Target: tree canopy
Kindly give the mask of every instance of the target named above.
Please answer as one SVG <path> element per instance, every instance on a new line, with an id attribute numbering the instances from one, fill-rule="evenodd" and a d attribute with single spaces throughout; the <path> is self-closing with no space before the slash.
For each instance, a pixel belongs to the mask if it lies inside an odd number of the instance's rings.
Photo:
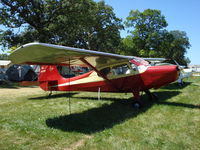
<path id="1" fill-rule="evenodd" d="M 8 55 L 6 54 L 0 54 L 0 60 L 8 60 Z"/>
<path id="2" fill-rule="evenodd" d="M 120 34 L 119 30 L 123 28 L 122 24 L 120 19 L 116 17 L 113 11 L 112 7 L 108 6 L 103 1 L 95 2 L 92 0 L 25 0 L 24 1 L 18 0 L 0 0 L 2 7 L 0 7 L 0 24 L 1 24 L 7 27 L 7 30 L 2 33 L 2 37 L 1 42 L 6 47 L 10 47 L 24 44 L 26 43 L 35 41 L 48 43 L 65 45 L 70 46 L 84 48 L 97 50 L 115 52 L 116 47 L 120 44 Z M 16 28 L 20 29 L 21 27 L 22 31 L 16 31 Z"/>
<path id="3" fill-rule="evenodd" d="M 126 27 L 130 29 L 129 32 L 131 34 L 124 39 L 123 38 L 122 43 L 123 47 L 129 55 L 135 55 L 143 57 L 164 57 L 170 59 L 174 59 L 180 63 L 181 64 L 185 65 L 188 61 L 188 59 L 184 57 L 185 54 L 190 46 L 189 40 L 185 32 L 177 30 L 173 31 L 167 31 L 166 27 L 168 26 L 167 22 L 164 17 L 159 10 L 157 10 L 147 9 L 142 12 L 138 11 L 139 10 L 134 11 L 134 10 L 130 11 L 129 15 L 125 23 Z"/>

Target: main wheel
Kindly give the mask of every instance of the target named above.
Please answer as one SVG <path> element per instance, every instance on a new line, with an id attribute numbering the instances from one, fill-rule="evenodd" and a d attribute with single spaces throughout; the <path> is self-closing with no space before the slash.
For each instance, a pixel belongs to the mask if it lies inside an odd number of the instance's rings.
<path id="1" fill-rule="evenodd" d="M 139 109 L 142 108 L 143 105 L 141 101 L 137 100 L 134 100 L 132 103 L 132 107 L 135 108 Z"/>
<path id="2" fill-rule="evenodd" d="M 154 93 L 151 93 L 152 97 L 151 100 L 156 101 L 160 100 L 159 99 L 158 95 Z"/>

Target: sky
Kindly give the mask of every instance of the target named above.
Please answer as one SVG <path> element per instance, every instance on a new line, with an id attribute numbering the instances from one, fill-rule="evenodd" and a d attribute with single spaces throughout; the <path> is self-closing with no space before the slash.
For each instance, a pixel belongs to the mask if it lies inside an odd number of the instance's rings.
<path id="1" fill-rule="evenodd" d="M 161 11 L 162 15 L 164 15 L 168 25 L 167 29 L 168 31 L 175 30 L 185 31 L 186 32 L 190 42 L 191 46 L 187 51 L 186 57 L 188 57 L 191 61 L 190 65 L 191 64 L 200 64 L 200 0 L 104 0 L 106 4 L 112 6 L 117 17 L 123 19 L 124 22 L 129 14 L 130 10 L 134 10 L 139 9 L 137 10 L 142 11 L 146 9 L 157 9 Z M 122 31 L 121 34 L 122 37 L 126 37 L 127 33 L 126 31 Z"/>

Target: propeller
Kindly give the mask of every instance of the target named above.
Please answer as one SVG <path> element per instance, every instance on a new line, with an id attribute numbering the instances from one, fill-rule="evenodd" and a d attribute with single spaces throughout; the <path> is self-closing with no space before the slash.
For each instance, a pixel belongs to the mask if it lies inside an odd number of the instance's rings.
<path id="1" fill-rule="evenodd" d="M 182 71 L 185 67 L 185 66 L 178 65 L 180 64 L 175 60 L 173 60 L 178 67 L 178 69 Z"/>

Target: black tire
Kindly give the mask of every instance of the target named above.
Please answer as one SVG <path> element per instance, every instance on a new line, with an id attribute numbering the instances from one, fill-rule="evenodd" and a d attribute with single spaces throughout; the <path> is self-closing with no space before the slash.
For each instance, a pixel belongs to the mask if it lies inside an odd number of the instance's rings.
<path id="1" fill-rule="evenodd" d="M 132 107 L 138 109 L 142 108 L 143 106 L 142 102 L 138 100 L 134 100 L 132 103 Z"/>
<path id="2" fill-rule="evenodd" d="M 152 100 L 154 101 L 158 101 L 159 99 L 158 95 L 154 93 L 152 93 Z"/>

